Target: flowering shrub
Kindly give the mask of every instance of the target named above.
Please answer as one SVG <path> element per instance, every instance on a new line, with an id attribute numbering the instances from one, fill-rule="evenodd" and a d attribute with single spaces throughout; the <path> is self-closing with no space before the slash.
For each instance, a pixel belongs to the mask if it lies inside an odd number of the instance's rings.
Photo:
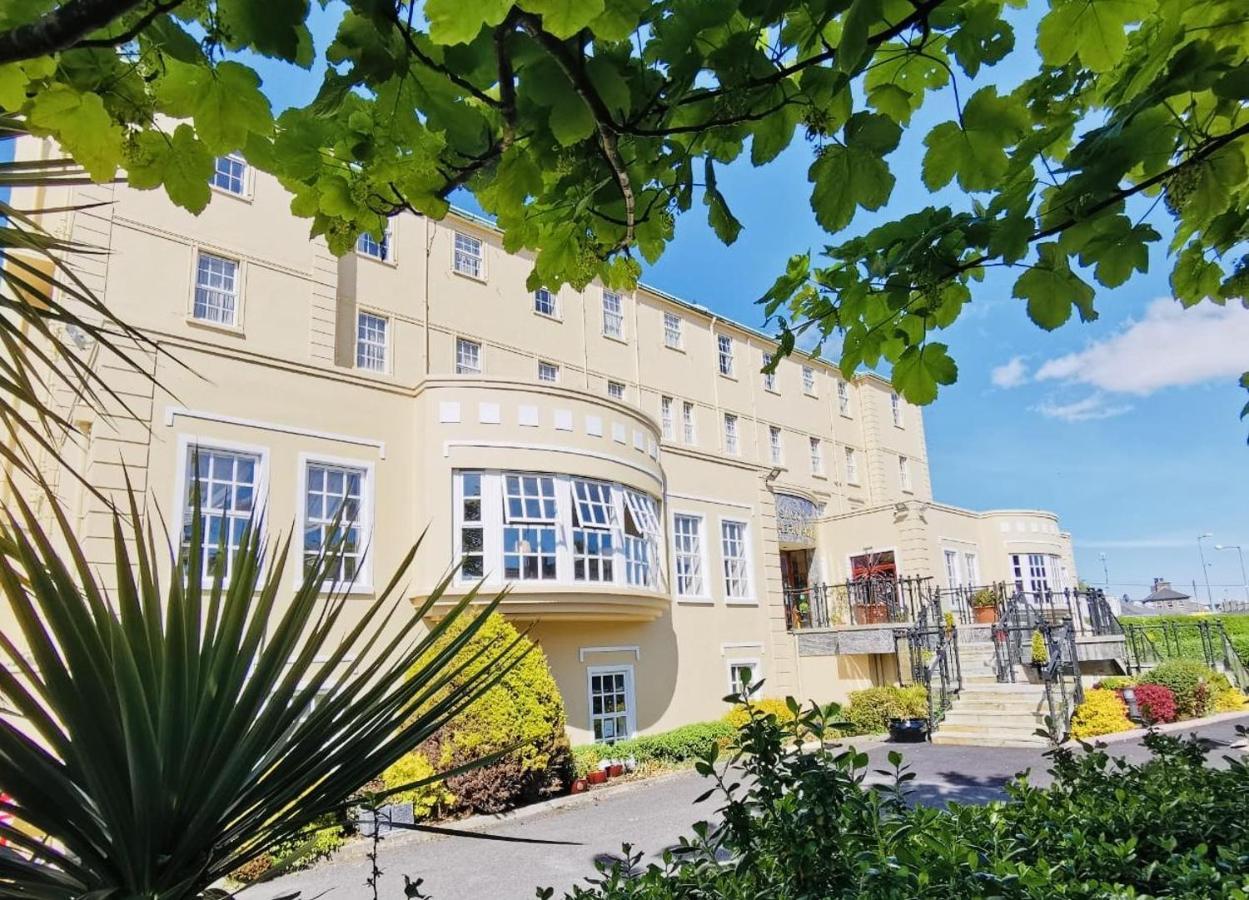
<path id="1" fill-rule="evenodd" d="M 1211 681 L 1216 674 L 1199 662 L 1183 659 L 1170 659 L 1140 677 L 1141 684 L 1151 683 L 1168 687 L 1175 696 L 1178 718 L 1184 719 L 1198 717 L 1208 714 L 1212 700 Z"/>
<path id="2" fill-rule="evenodd" d="M 1219 713 L 1226 712 L 1235 712 L 1249 710 L 1249 697 L 1234 687 L 1230 687 L 1217 692 L 1214 697 L 1214 710 Z"/>
<path id="3" fill-rule="evenodd" d="M 779 723 L 785 725 L 796 718 L 796 714 L 790 710 L 785 700 L 778 698 L 763 698 L 750 700 L 750 706 L 764 715 L 772 714 L 776 716 Z M 738 703 L 722 720 L 732 727 L 735 732 L 750 720 L 751 716 L 747 706 Z"/>
<path id="4" fill-rule="evenodd" d="M 1137 686 L 1133 689 L 1138 706 L 1147 725 L 1175 722 L 1177 715 L 1177 708 L 1175 695 L 1170 688 L 1159 684 L 1145 683 Z"/>
<path id="5" fill-rule="evenodd" d="M 416 819 L 424 819 L 443 808 L 451 808 L 456 802 L 456 798 L 441 781 L 430 781 L 425 784 L 399 792 L 389 797 L 387 802 L 400 804 L 409 803 L 413 804 L 413 814 Z M 412 751 L 399 759 L 381 775 L 385 789 L 390 789 L 432 778 L 436 773 L 426 756 L 419 751 Z"/>
<path id="6" fill-rule="evenodd" d="M 1122 698 L 1117 692 L 1105 689 L 1092 689 L 1085 694 L 1085 700 L 1077 709 L 1072 719 L 1071 732 L 1073 737 L 1082 740 L 1102 735 L 1131 730 L 1135 727 L 1127 715 L 1127 707 Z"/>
<path id="7" fill-rule="evenodd" d="M 874 734 L 886 731 L 890 718 L 926 718 L 928 714 L 928 695 L 923 685 L 912 685 L 905 687 L 889 686 L 875 687 L 853 692 L 849 695 L 850 705 L 844 716 L 858 734 Z"/>
<path id="8" fill-rule="evenodd" d="M 1102 688 L 1112 690 L 1121 690 L 1124 688 L 1134 686 L 1138 683 L 1136 678 L 1129 676 L 1106 676 L 1094 685 L 1094 688 Z"/>

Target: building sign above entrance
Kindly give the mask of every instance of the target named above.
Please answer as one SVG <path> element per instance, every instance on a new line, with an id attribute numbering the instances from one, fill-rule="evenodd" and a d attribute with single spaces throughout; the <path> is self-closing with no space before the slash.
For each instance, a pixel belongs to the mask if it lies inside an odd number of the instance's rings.
<path id="1" fill-rule="evenodd" d="M 776 492 L 775 496 L 779 542 L 784 543 L 815 543 L 815 535 L 814 520 L 819 517 L 822 507 L 804 497 Z"/>

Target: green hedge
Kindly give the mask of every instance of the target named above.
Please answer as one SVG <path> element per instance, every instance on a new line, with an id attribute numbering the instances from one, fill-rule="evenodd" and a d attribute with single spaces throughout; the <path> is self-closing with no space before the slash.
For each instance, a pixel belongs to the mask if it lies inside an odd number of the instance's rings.
<path id="1" fill-rule="evenodd" d="M 705 755 L 712 747 L 727 743 L 736 732 L 733 726 L 724 721 L 713 721 L 687 725 L 665 732 L 622 740 L 612 744 L 589 744 L 573 748 L 574 766 L 579 777 L 592 769 L 597 768 L 602 761 L 608 759 L 616 760 L 633 759 L 638 763 L 679 764 Z"/>
<path id="2" fill-rule="evenodd" d="M 1230 641 L 1242 664 L 1249 666 L 1249 614 L 1198 615 L 1152 616 L 1124 616 L 1120 621 L 1124 624 L 1144 626 L 1147 634 L 1162 648 L 1161 625 L 1174 623 L 1191 626 L 1195 622 L 1205 620 L 1222 622 Z M 1198 660 L 1204 660 L 1199 630 L 1190 627 L 1179 630 L 1179 651 L 1182 658 Z"/>
<path id="3" fill-rule="evenodd" d="M 921 685 L 911 685 L 906 687 L 890 686 L 875 687 L 853 692 L 849 695 L 850 705 L 845 711 L 845 719 L 854 726 L 855 734 L 874 734 L 884 732 L 891 718 L 926 718 L 928 714 L 928 699 L 926 689 Z"/>

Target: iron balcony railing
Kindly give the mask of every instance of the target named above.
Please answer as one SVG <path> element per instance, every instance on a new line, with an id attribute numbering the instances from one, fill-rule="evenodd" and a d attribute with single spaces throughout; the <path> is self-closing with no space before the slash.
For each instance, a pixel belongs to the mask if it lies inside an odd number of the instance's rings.
<path id="1" fill-rule="evenodd" d="M 791 588 L 783 591 L 787 627 L 791 630 L 857 625 L 892 625 L 912 623 L 926 610 L 936 619 L 938 596 L 929 578 L 912 577 L 899 579 L 872 579 L 834 584 L 817 584 L 802 588 Z"/>

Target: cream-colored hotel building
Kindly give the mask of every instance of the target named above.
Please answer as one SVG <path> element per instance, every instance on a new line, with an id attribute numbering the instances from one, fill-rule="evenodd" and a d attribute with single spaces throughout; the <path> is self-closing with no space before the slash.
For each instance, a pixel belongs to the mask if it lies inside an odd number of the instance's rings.
<path id="1" fill-rule="evenodd" d="M 765 679 L 764 694 L 829 700 L 899 677 L 891 624 L 853 622 L 843 605 L 811 613 L 808 590 L 856 579 L 925 576 L 941 587 L 1007 581 L 1029 590 L 1075 585 L 1070 539 L 1051 512 L 1027 509 L 969 512 L 933 500 L 921 410 L 902 401 L 876 374 L 845 377 L 830 363 L 795 353 L 770 377 L 759 371 L 776 344 L 748 327 L 655 289 L 527 291 L 530 258 L 506 252 L 490 224 L 457 212 L 440 222 L 401 214 L 383 243 L 363 237 L 356 252 L 339 260 L 288 211 L 289 197 L 276 181 L 233 158 L 219 159 L 212 203 L 198 218 L 175 208 L 160 194 L 116 185 L 16 197 L 19 206 L 50 209 L 92 203 L 89 209 L 43 216 L 50 231 L 109 251 L 71 260 L 81 277 L 125 321 L 146 331 L 162 352 L 144 355 L 159 388 L 84 341 L 81 351 L 143 421 L 65 407 L 84 439 L 65 448 L 92 486 L 122 490 L 125 473 L 180 530 L 195 449 L 213 524 L 234 531 L 264 502 L 271 536 L 290 529 L 314 553 L 342 503 L 355 537 L 344 566 L 362 606 L 384 584 L 420 532 L 429 528 L 408 584 L 416 601 L 462 558 L 455 594 L 483 578 L 489 588 L 513 587 L 501 608 L 540 640 L 562 690 L 574 743 L 662 729 L 723 714 L 722 698 L 740 678 Z M 96 563 L 106 572 L 112 558 L 108 513 L 74 478 L 48 468 Z M 51 156 L 49 145 L 24 138 L 19 156 Z M 300 576 L 300 558 L 288 571 L 292 591 Z"/>

